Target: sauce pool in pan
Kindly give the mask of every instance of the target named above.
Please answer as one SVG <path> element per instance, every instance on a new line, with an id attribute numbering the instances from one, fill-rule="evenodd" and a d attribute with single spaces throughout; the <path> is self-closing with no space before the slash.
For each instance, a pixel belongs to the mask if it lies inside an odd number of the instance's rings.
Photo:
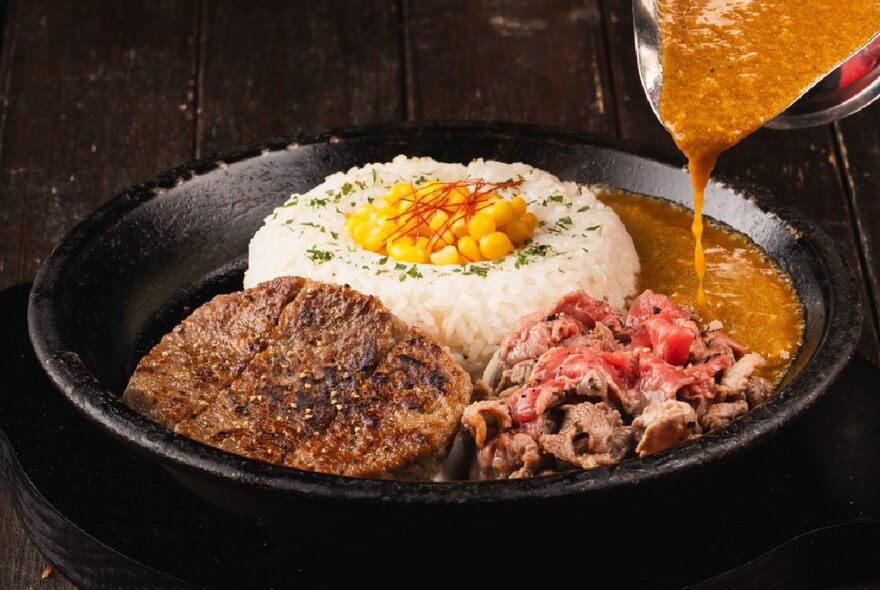
<path id="1" fill-rule="evenodd" d="M 705 304 L 699 307 L 703 321 L 720 321 L 725 332 L 751 350 L 764 356 L 768 363 L 755 373 L 775 384 L 782 378 L 797 353 L 802 339 L 803 325 L 803 309 L 797 297 L 790 277 L 770 260 L 765 253 L 745 236 L 712 221 L 705 225 L 703 236 L 707 269 L 704 285 L 707 296 Z M 599 199 L 613 209 L 622 220 L 632 238 L 641 262 L 638 290 L 650 289 L 667 295 L 677 303 L 696 307 L 697 277 L 694 273 L 693 240 L 691 232 L 692 211 L 659 199 L 624 192 L 614 189 L 605 189 L 599 193 Z"/>

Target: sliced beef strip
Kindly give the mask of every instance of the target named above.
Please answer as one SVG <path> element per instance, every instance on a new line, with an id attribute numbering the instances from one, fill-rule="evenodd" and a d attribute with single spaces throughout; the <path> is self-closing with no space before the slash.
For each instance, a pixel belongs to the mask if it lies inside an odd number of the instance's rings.
<path id="1" fill-rule="evenodd" d="M 507 403 L 501 399 L 493 399 L 476 402 L 467 407 L 462 417 L 462 424 L 470 433 L 478 448 L 482 448 L 487 440 L 500 432 L 509 428 L 514 424 Z"/>
<path id="2" fill-rule="evenodd" d="M 530 324 L 520 332 L 509 335 L 502 341 L 500 358 L 505 369 L 523 361 L 536 359 L 548 350 L 566 339 L 579 334 L 584 330 L 584 326 L 574 318 L 564 314 L 551 314 L 547 319 Z"/>
<path id="3" fill-rule="evenodd" d="M 755 376 L 751 376 L 746 380 L 745 396 L 750 408 L 754 408 L 764 403 L 772 395 L 773 388 L 769 381 L 763 378 Z"/>
<path id="4" fill-rule="evenodd" d="M 700 423 L 704 430 L 709 431 L 719 430 L 726 427 L 737 418 L 747 413 L 749 409 L 748 403 L 744 400 L 740 400 L 732 402 L 724 402 L 711 405 L 700 419 Z"/>
<path id="5" fill-rule="evenodd" d="M 636 418 L 632 423 L 638 442 L 636 452 L 641 456 L 653 454 L 679 445 L 698 436 L 699 432 L 699 427 L 694 409 L 687 403 L 675 400 L 668 399 L 653 402 L 646 407 L 643 413 Z"/>
<path id="6" fill-rule="evenodd" d="M 749 353 L 744 355 L 732 365 L 724 371 L 721 381 L 721 385 L 735 391 L 743 391 L 747 385 L 747 380 L 757 368 L 766 365 L 765 359 L 759 353 Z"/>
<path id="7" fill-rule="evenodd" d="M 218 383 L 213 401 L 200 413 L 177 422 L 175 431 L 237 454 L 299 468 L 356 476 L 412 478 L 431 478 L 448 449 L 472 390 L 469 376 L 439 345 L 418 329 L 405 327 L 376 299 L 340 286 L 288 278 L 281 280 L 300 285 L 296 297 L 288 300 L 273 326 L 266 326 L 260 349 L 229 382 Z M 158 363 L 155 375 L 162 385 L 181 370 L 161 355 L 162 349 L 152 351 L 142 362 Z M 222 341 L 227 334 L 212 325 L 215 340 Z M 166 410 L 162 398 L 152 404 L 160 414 Z M 131 381 L 139 383 L 140 366 Z"/>
<path id="8" fill-rule="evenodd" d="M 497 357 L 490 362 L 484 378 L 489 385 L 494 385 L 500 377 L 500 372 L 524 360 L 536 359 L 548 350 L 570 339 L 578 337 L 596 329 L 597 325 L 603 325 L 612 336 L 622 338 L 626 335 L 623 326 L 624 314 L 610 306 L 607 302 L 593 299 L 583 291 L 574 291 L 564 295 L 550 308 L 529 314 L 521 318 L 518 328 L 505 336 L 500 345 Z M 604 338 L 604 334 L 600 332 L 587 339 Z"/>
<path id="9" fill-rule="evenodd" d="M 537 361 L 531 359 L 517 363 L 512 367 L 503 371 L 501 378 L 496 388 L 497 391 L 502 391 L 515 386 L 522 386 L 526 384 Z"/>
<path id="10" fill-rule="evenodd" d="M 540 474 L 546 462 L 542 457 L 538 443 L 529 435 L 519 432 L 504 432 L 491 441 L 477 453 L 471 472 L 471 479 L 478 480 L 511 479 L 529 477 Z"/>
<path id="11" fill-rule="evenodd" d="M 632 428 L 624 425 L 620 413 L 615 409 L 603 402 L 595 403 L 585 402 L 579 404 L 562 406 L 565 414 L 559 433 L 541 435 L 540 442 L 544 451 L 563 461 L 585 469 L 619 462 L 634 446 Z"/>
<path id="12" fill-rule="evenodd" d="M 559 346 L 574 348 L 575 347 L 582 347 L 611 352 L 618 350 L 621 345 L 615 340 L 614 333 L 605 324 L 597 323 L 593 329 L 588 331 L 571 336 L 560 342 Z"/>

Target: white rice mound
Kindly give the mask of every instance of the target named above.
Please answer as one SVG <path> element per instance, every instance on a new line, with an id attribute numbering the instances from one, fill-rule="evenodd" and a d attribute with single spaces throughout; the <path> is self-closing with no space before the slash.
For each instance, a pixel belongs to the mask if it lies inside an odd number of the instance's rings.
<path id="1" fill-rule="evenodd" d="M 478 376 L 506 333 L 516 327 L 521 316 L 552 304 L 563 294 L 579 288 L 618 307 L 635 291 L 639 262 L 632 240 L 616 214 L 587 187 L 568 182 L 526 164 L 476 160 L 466 165 L 438 162 L 430 158 L 408 158 L 400 154 L 391 163 L 376 163 L 327 176 L 326 181 L 307 193 L 293 195 L 270 215 L 249 244 L 249 266 L 244 279 L 245 289 L 279 276 L 294 275 L 331 283 L 347 284 L 358 291 L 377 296 L 397 317 L 426 331 L 447 348 L 472 376 Z M 520 187 L 501 191 L 508 198 L 518 193 L 541 222 L 530 244 L 497 261 L 459 265 L 403 264 L 360 247 L 343 226 L 347 214 L 363 203 L 379 199 L 395 182 L 408 181 L 418 186 L 430 180 L 450 181 L 477 177 L 493 182 L 522 179 Z"/>

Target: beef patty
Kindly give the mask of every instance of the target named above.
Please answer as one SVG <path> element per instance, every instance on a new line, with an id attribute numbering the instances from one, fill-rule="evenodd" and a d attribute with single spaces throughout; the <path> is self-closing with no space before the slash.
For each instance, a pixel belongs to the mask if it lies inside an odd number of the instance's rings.
<path id="1" fill-rule="evenodd" d="M 196 310 L 168 334 L 140 362 L 123 394 L 123 401 L 142 414 L 176 432 L 208 444 L 247 457 L 297 468 L 360 477 L 425 479 L 433 476 L 446 454 L 472 392 L 469 376 L 433 338 L 395 318 L 377 299 L 343 286 L 326 284 L 295 277 L 281 277 L 248 290 L 216 297 Z"/>

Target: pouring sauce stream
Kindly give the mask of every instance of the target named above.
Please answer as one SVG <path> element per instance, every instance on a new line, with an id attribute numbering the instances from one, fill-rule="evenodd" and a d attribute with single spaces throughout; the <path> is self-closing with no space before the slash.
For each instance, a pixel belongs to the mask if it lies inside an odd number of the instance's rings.
<path id="1" fill-rule="evenodd" d="M 702 211 L 704 192 L 718 156 L 780 113 L 828 72 L 880 32 L 880 0 L 660 0 L 660 35 L 664 77 L 660 101 L 660 118 L 688 160 L 694 195 L 694 218 L 692 229 L 695 240 L 694 265 L 699 284 L 697 298 L 699 304 L 704 304 L 703 282 L 705 262 L 702 246 Z"/>

